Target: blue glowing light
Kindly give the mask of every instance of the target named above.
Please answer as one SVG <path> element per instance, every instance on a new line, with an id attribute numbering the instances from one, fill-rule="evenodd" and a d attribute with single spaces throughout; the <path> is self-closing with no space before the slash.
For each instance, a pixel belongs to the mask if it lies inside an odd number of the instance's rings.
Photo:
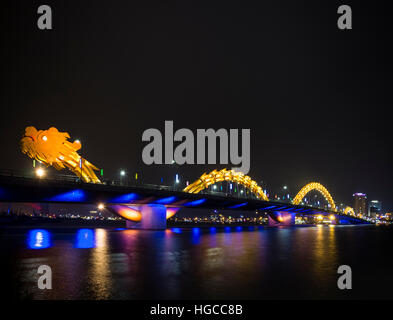
<path id="1" fill-rule="evenodd" d="M 200 240 L 200 229 L 198 228 L 193 228 L 192 233 L 192 243 L 195 244 L 199 244 Z"/>
<path id="2" fill-rule="evenodd" d="M 160 204 L 168 204 L 173 202 L 177 199 L 176 198 L 175 196 L 170 196 L 172 197 L 168 197 L 156 200 L 155 203 Z"/>
<path id="3" fill-rule="evenodd" d="M 189 202 L 184 204 L 186 206 L 196 206 L 201 204 L 207 201 L 205 200 L 207 199 L 199 199 L 201 200 L 197 200 Z"/>
<path id="4" fill-rule="evenodd" d="M 76 236 L 76 240 L 75 247 L 78 248 L 93 248 L 95 247 L 95 243 L 94 232 L 90 229 L 79 229 Z"/>
<path id="5" fill-rule="evenodd" d="M 243 228 L 241 226 L 237 226 L 236 229 L 236 231 L 242 231 Z"/>
<path id="6" fill-rule="evenodd" d="M 35 229 L 28 232 L 27 244 L 30 249 L 43 249 L 51 247 L 50 233 L 48 231 L 41 229 Z"/>
<path id="7" fill-rule="evenodd" d="M 86 192 L 80 189 L 76 189 L 71 191 L 54 196 L 48 199 L 49 201 L 62 202 L 76 202 L 85 201 L 86 199 Z"/>
<path id="8" fill-rule="evenodd" d="M 210 229 L 210 233 L 216 233 L 217 230 L 216 227 L 211 227 Z"/>
<path id="9" fill-rule="evenodd" d="M 179 234 L 183 232 L 182 231 L 180 228 L 173 228 L 170 230 L 174 233 L 175 233 Z"/>
<path id="10" fill-rule="evenodd" d="M 131 193 L 127 194 L 121 195 L 111 200 L 110 203 L 129 203 L 133 201 L 138 199 L 138 195 L 135 193 Z"/>
<path id="11" fill-rule="evenodd" d="M 230 232 L 231 230 L 231 228 L 229 227 L 225 227 L 224 230 L 226 232 Z"/>
<path id="12" fill-rule="evenodd" d="M 268 206 L 270 207 L 260 208 L 262 209 L 266 209 L 266 210 L 275 208 L 278 206 Z"/>
<path id="13" fill-rule="evenodd" d="M 246 202 L 244 203 L 238 204 L 230 207 L 228 208 L 232 209 L 240 207 L 242 207 L 248 204 L 248 202 Z"/>
<path id="14" fill-rule="evenodd" d="M 126 228 L 116 228 L 115 231 L 121 231 L 126 230 Z"/>

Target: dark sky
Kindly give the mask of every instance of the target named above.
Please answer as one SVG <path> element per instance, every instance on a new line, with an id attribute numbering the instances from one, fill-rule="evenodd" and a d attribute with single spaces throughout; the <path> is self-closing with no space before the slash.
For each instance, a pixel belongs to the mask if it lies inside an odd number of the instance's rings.
<path id="1" fill-rule="evenodd" d="M 176 128 L 215 128 L 251 128 L 251 168 L 249 175 L 274 190 L 286 183 L 293 194 L 309 181 L 319 181 L 329 189 L 336 201 L 351 204 L 353 192 L 366 192 L 369 198 L 382 200 L 386 209 L 393 210 L 391 153 L 392 63 L 392 13 L 387 1 L 369 1 L 362 4 L 358 1 L 202 1 L 18 1 L 2 2 L 2 85 L 0 117 L 0 169 L 30 169 L 31 161 L 19 151 L 18 141 L 28 124 L 43 130 L 53 126 L 82 141 L 82 155 L 104 170 L 107 176 L 117 175 L 121 167 L 131 173 L 138 171 L 143 181 L 157 183 L 163 175 L 167 181 L 178 171 L 182 181 L 196 179 L 201 173 L 214 167 L 185 165 L 179 168 L 144 165 L 141 159 L 143 130 L 150 128 L 163 129 L 165 120 L 173 120 Z M 42 4 L 52 5 L 54 30 L 41 32 L 37 27 L 37 7 Z M 337 27 L 337 7 L 342 4 L 351 4 L 353 12 L 353 31 L 340 31 Z"/>

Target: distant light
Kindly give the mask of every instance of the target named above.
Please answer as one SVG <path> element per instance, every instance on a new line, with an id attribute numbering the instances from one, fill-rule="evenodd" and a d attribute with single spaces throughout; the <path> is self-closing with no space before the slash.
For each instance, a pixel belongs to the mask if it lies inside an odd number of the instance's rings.
<path id="1" fill-rule="evenodd" d="M 78 139 L 73 142 L 80 144 L 80 140 Z"/>
<path id="2" fill-rule="evenodd" d="M 36 171 L 36 175 L 40 178 L 44 176 L 45 176 L 45 170 L 41 168 L 38 168 Z"/>
<path id="3" fill-rule="evenodd" d="M 214 191 L 216 189 L 216 185 L 214 185 L 213 187 Z"/>
<path id="4" fill-rule="evenodd" d="M 284 188 L 285 191 L 287 188 L 287 186 L 282 187 Z"/>
<path id="5" fill-rule="evenodd" d="M 123 170 L 121 170 L 120 173 L 121 176 L 124 176 L 125 175 L 125 171 Z"/>
<path id="6" fill-rule="evenodd" d="M 318 220 L 322 220 L 323 218 L 323 216 L 322 215 L 318 215 L 317 218 Z"/>
<path id="7" fill-rule="evenodd" d="M 329 216 L 330 220 L 335 220 L 335 216 L 333 214 Z"/>
<path id="8" fill-rule="evenodd" d="M 103 210 L 105 208 L 104 204 L 100 203 L 98 206 L 99 211 L 100 210 Z"/>
<path id="9" fill-rule="evenodd" d="M 42 140 L 47 141 L 47 136 L 43 136 L 42 139 Z"/>

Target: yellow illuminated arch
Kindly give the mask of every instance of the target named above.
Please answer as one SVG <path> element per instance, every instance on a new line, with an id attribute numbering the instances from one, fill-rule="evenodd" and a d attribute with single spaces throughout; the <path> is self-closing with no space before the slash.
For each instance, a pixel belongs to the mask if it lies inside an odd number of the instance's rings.
<path id="1" fill-rule="evenodd" d="M 356 215 L 353 208 L 348 206 L 344 209 L 344 214 L 347 215 L 351 215 L 356 216 Z"/>
<path id="2" fill-rule="evenodd" d="M 266 195 L 258 184 L 248 176 L 242 173 L 231 170 L 222 169 L 221 171 L 214 170 L 208 174 L 204 173 L 200 178 L 191 184 L 186 187 L 183 191 L 190 193 L 198 193 L 204 189 L 208 188 L 211 185 L 218 182 L 225 181 L 235 182 L 243 185 L 252 192 L 258 197 L 266 201 L 270 201 Z"/>
<path id="3" fill-rule="evenodd" d="M 296 205 L 300 204 L 302 200 L 305 196 L 308 193 L 313 190 L 317 190 L 318 191 L 323 195 L 330 205 L 332 210 L 336 212 L 336 207 L 332 197 L 331 196 L 327 189 L 321 184 L 316 182 L 312 182 L 304 186 L 299 192 L 293 200 L 292 203 Z"/>

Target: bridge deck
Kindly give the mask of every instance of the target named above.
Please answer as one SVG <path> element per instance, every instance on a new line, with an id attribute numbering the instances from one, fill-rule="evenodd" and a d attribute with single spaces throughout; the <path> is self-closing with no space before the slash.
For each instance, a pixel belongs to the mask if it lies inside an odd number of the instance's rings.
<path id="1" fill-rule="evenodd" d="M 0 202 L 25 202 L 29 203 L 33 202 L 48 203 L 77 203 L 96 204 L 100 203 L 111 204 L 143 204 L 152 203 L 175 207 L 200 208 L 226 210 L 244 210 L 268 212 L 282 211 L 303 214 L 342 214 L 335 212 L 317 208 L 273 201 L 266 201 L 243 197 L 243 198 L 226 195 L 221 196 L 204 193 L 192 194 L 180 191 L 168 190 L 168 187 L 158 186 L 128 186 L 101 184 L 91 184 L 72 181 L 65 181 L 9 176 L 0 176 Z"/>

